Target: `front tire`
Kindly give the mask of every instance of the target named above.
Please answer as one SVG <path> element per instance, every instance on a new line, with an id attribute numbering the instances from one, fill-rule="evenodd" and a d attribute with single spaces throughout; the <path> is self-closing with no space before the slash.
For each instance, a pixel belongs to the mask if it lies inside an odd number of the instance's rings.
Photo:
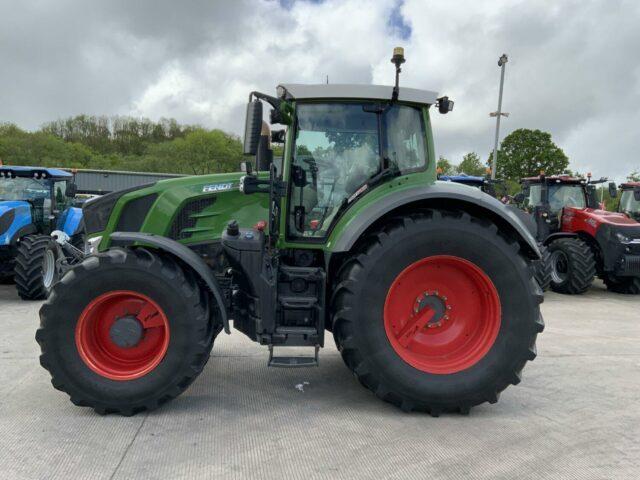
<path id="1" fill-rule="evenodd" d="M 509 385 L 518 383 L 525 363 L 536 357 L 535 340 L 544 327 L 539 307 L 543 296 L 517 243 L 502 236 L 494 224 L 461 212 L 445 212 L 430 210 L 422 214 L 396 218 L 365 240 L 342 266 L 332 299 L 333 331 L 336 343 L 346 364 L 361 382 L 379 397 L 408 411 L 429 411 L 432 415 L 455 411 L 466 413 L 473 406 L 486 402 L 495 403 L 500 392 Z"/>
<path id="2" fill-rule="evenodd" d="M 115 413 L 130 415 L 146 410 L 152 410 L 181 394 L 198 376 L 207 362 L 215 337 L 222 327 L 210 319 L 209 298 L 190 272 L 185 270 L 169 256 L 157 254 L 145 249 L 121 249 L 117 248 L 88 258 L 66 274 L 54 288 L 48 300 L 40 310 L 41 326 L 35 336 L 42 350 L 41 365 L 51 373 L 53 387 L 67 393 L 75 405 L 92 407 L 99 413 Z"/>
<path id="3" fill-rule="evenodd" d="M 540 249 L 542 257 L 541 259 L 536 261 L 534 265 L 534 276 L 540 287 L 543 291 L 547 291 L 550 287 L 552 278 L 552 270 L 550 262 L 550 253 L 546 246 L 540 245 Z"/>
<path id="4" fill-rule="evenodd" d="M 29 235 L 20 240 L 15 261 L 14 275 L 18 295 L 25 300 L 38 300 L 45 299 L 58 279 L 58 274 L 56 266 L 60 251 L 56 243 L 49 235 Z"/>
<path id="5" fill-rule="evenodd" d="M 608 290 L 616 293 L 627 294 L 640 294 L 640 277 L 619 277 L 612 274 L 604 274 L 603 280 Z"/>
<path id="6" fill-rule="evenodd" d="M 549 261 L 551 268 L 551 289 L 557 293 L 570 294 L 581 294 L 588 290 L 592 285 L 596 272 L 596 263 L 593 252 L 589 246 L 585 242 L 578 238 L 561 238 L 551 242 L 548 246 L 549 256 Z"/>

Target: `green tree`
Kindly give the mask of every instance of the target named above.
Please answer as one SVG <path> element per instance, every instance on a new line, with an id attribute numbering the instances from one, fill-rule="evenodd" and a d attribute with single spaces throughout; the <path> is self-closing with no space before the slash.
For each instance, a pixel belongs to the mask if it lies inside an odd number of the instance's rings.
<path id="1" fill-rule="evenodd" d="M 550 134 L 539 130 L 517 129 L 508 135 L 501 143 L 498 153 L 497 172 L 498 178 L 516 180 L 525 177 L 538 175 L 543 170 L 547 175 L 560 174 L 566 170 L 570 161 L 563 151 L 553 142 Z"/>
<path id="2" fill-rule="evenodd" d="M 482 176 L 486 174 L 486 166 L 482 164 L 480 157 L 475 152 L 471 152 L 464 155 L 463 159 L 457 168 L 458 172 L 473 176 Z"/>
<path id="3" fill-rule="evenodd" d="M 438 171 L 443 175 L 451 175 L 456 173 L 456 167 L 449 160 L 442 156 L 440 156 L 437 161 L 437 167 Z"/>
<path id="4" fill-rule="evenodd" d="M 637 171 L 634 171 L 627 176 L 627 180 L 631 182 L 640 182 L 640 170 L 635 170 Z"/>

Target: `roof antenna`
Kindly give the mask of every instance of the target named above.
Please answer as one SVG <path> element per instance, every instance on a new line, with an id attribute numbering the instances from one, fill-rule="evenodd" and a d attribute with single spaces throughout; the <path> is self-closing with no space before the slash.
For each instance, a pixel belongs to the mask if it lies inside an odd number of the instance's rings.
<path id="1" fill-rule="evenodd" d="M 397 101 L 399 94 L 399 75 L 401 71 L 401 65 L 405 62 L 404 53 L 404 49 L 401 47 L 395 47 L 393 51 L 393 56 L 391 60 L 392 63 L 395 64 L 396 69 L 395 80 L 395 85 L 393 89 L 392 97 L 392 101 Z"/>

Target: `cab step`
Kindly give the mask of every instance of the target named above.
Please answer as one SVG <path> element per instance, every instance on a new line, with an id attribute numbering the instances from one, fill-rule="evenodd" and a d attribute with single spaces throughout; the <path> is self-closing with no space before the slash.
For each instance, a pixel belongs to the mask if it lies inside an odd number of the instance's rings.
<path id="1" fill-rule="evenodd" d="M 314 351 L 314 356 L 274 356 L 274 345 L 270 344 L 269 347 L 269 354 L 268 367 L 286 368 L 290 368 L 315 367 L 319 366 L 319 352 L 320 346 L 315 344 Z"/>

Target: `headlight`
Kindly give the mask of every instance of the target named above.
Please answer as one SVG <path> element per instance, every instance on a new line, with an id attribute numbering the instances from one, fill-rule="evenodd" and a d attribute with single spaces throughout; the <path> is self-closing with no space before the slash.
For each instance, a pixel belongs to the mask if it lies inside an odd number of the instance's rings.
<path id="1" fill-rule="evenodd" d="M 89 255 L 95 254 L 102 239 L 102 236 L 97 236 L 91 238 L 87 240 L 85 247 L 85 253 Z"/>
<path id="2" fill-rule="evenodd" d="M 631 241 L 631 239 L 625 235 L 619 232 L 616 232 L 615 235 L 616 237 L 621 243 L 626 244 L 630 243 Z"/>

